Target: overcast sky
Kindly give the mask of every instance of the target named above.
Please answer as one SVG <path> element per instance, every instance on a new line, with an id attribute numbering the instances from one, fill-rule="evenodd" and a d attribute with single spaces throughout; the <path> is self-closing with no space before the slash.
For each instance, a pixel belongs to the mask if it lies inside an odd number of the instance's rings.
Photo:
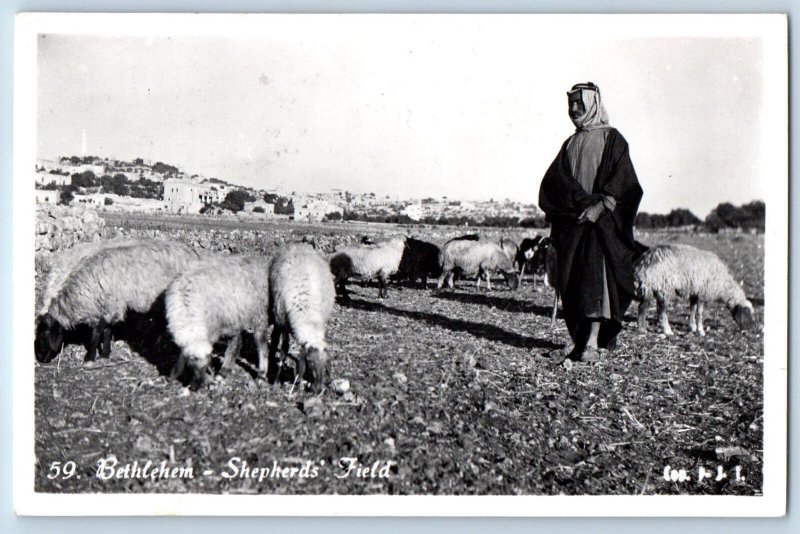
<path id="1" fill-rule="evenodd" d="M 48 34 L 39 37 L 39 58 L 37 146 L 40 159 L 84 153 L 120 159 L 143 158 L 177 165 L 186 171 L 258 188 L 317 192 L 333 188 L 417 198 L 429 196 L 468 199 L 509 198 L 535 204 L 542 175 L 573 128 L 568 117 L 565 92 L 575 83 L 590 80 L 599 84 L 611 123 L 626 137 L 644 193 L 641 210 L 661 213 L 683 206 L 703 217 L 722 200 L 739 204 L 764 197 L 765 130 L 786 124 L 764 125 L 763 42 L 758 37 L 671 37 L 628 32 L 624 23 L 610 30 L 603 19 L 544 19 L 532 17 L 303 17 L 261 19 L 258 30 L 222 35 L 103 36 Z"/>

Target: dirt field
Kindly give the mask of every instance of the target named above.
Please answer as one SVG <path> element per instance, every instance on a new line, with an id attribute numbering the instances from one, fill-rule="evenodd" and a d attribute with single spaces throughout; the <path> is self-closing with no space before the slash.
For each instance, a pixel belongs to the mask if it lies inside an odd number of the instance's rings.
<path id="1" fill-rule="evenodd" d="M 554 365 L 543 354 L 562 345 L 567 335 L 562 321 L 554 331 L 549 324 L 550 289 L 534 285 L 528 276 L 522 289 L 511 293 L 499 277 L 493 281 L 493 291 L 475 290 L 474 280 L 460 280 L 452 293 L 393 286 L 388 299 L 377 299 L 377 286 L 351 283 L 352 302 L 336 306 L 328 329 L 333 378 L 348 380 L 349 392 L 327 390 L 316 398 L 287 382 L 258 386 L 253 377 L 254 350 L 251 343 L 227 380 L 212 389 L 190 392 L 163 374 L 174 355 L 165 345 L 142 354 L 138 343 L 116 340 L 110 358 L 90 369 L 83 366 L 84 347 L 70 344 L 56 361 L 35 367 L 36 490 L 43 492 L 160 492 L 337 494 L 719 494 L 760 495 L 762 479 L 762 404 L 764 240 L 762 235 L 713 235 L 662 233 L 637 236 L 647 244 L 676 241 L 715 251 L 725 260 L 755 306 L 757 328 L 741 333 L 722 304 L 708 306 L 704 340 L 688 333 L 688 306 L 674 306 L 671 315 L 676 336 L 667 340 L 656 331 L 653 309 L 648 334 L 636 333 L 633 304 L 617 350 L 598 364 Z M 135 462 L 185 468 L 178 478 L 104 477 L 116 460 L 116 469 Z M 191 223 L 140 218 L 123 221 L 127 229 L 178 229 Z M 296 234 L 370 231 L 370 226 L 303 226 Z M 346 475 L 341 465 L 364 466 Z"/>

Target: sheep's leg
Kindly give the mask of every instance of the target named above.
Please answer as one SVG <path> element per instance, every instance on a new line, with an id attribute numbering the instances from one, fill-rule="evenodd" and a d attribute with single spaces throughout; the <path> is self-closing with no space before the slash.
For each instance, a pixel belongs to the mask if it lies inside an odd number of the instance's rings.
<path id="1" fill-rule="evenodd" d="M 268 341 L 267 327 L 255 329 L 254 336 L 257 348 L 258 358 L 258 367 L 257 378 L 260 380 L 266 380 L 268 371 L 268 369 L 265 369 L 264 362 L 269 350 Z M 267 365 L 269 368 L 269 363 Z"/>
<path id="2" fill-rule="evenodd" d="M 447 280 L 447 284 L 449 289 L 454 289 L 454 284 L 455 272 L 451 271 L 448 275 Z"/>
<path id="3" fill-rule="evenodd" d="M 447 277 L 449 273 L 445 272 L 443 272 L 437 282 L 436 289 L 439 290 L 443 288 L 444 282 Z"/>
<path id="4" fill-rule="evenodd" d="M 646 319 L 647 313 L 651 305 L 651 300 L 646 298 L 639 303 L 638 310 L 638 331 L 641 333 L 645 333 L 647 330 L 647 321 Z"/>
<path id="5" fill-rule="evenodd" d="M 298 382 L 302 381 L 304 378 L 306 370 L 306 365 L 307 361 L 306 354 L 302 347 L 299 348 L 300 353 L 295 357 L 295 381 Z M 288 352 L 289 342 L 289 334 L 288 329 L 284 334 L 284 343 L 286 347 L 286 352 Z"/>
<path id="6" fill-rule="evenodd" d="M 487 271 L 484 271 L 486 279 L 487 287 L 488 291 L 490 291 L 492 290 L 491 283 L 491 271 L 485 270 Z"/>
<path id="7" fill-rule="evenodd" d="M 105 325 L 102 332 L 100 343 L 100 353 L 101 357 L 106 358 L 110 358 L 111 346 L 111 328 L 109 325 Z"/>
<path id="8" fill-rule="evenodd" d="M 339 294 L 343 300 L 349 300 L 349 295 L 346 286 L 346 279 L 339 279 L 338 281 L 337 279 L 337 284 L 339 292 Z"/>
<path id="9" fill-rule="evenodd" d="M 91 332 L 90 338 L 86 345 L 86 354 L 84 360 L 86 362 L 93 362 L 96 358 L 98 345 L 100 344 L 100 340 L 102 332 L 104 327 L 102 321 L 98 325 L 94 326 Z"/>
<path id="10" fill-rule="evenodd" d="M 282 329 L 277 325 L 273 327 L 268 350 L 268 368 L 265 375 L 269 383 L 274 383 L 279 376 L 283 362 L 275 357 L 280 345 Z M 262 372 L 263 362 L 259 360 L 259 367 L 258 378 L 263 378 Z"/>
<path id="11" fill-rule="evenodd" d="M 523 262 L 520 269 L 520 277 L 519 284 L 521 288 L 523 284 L 523 282 L 522 280 L 525 272 L 525 268 L 526 264 L 527 263 Z M 535 276 L 534 278 L 534 286 L 535 284 Z"/>
<path id="12" fill-rule="evenodd" d="M 380 272 L 378 275 L 379 287 L 379 298 L 388 298 L 388 278 L 384 272 Z"/>
<path id="13" fill-rule="evenodd" d="M 175 379 L 179 379 L 183 374 L 185 370 L 186 364 L 186 360 L 182 352 L 181 353 L 175 363 L 170 373 L 170 378 Z"/>
<path id="14" fill-rule="evenodd" d="M 696 296 L 690 296 L 690 313 L 689 322 L 690 330 L 693 334 L 697 332 L 697 318 L 698 300 Z"/>
<path id="15" fill-rule="evenodd" d="M 557 321 L 557 317 L 559 297 L 558 291 L 554 288 L 554 292 L 553 301 L 551 315 L 551 328 L 555 327 Z"/>
<path id="16" fill-rule="evenodd" d="M 669 323 L 668 312 L 668 302 L 664 298 L 657 295 L 656 297 L 659 322 L 661 326 L 663 333 L 667 336 L 672 336 L 673 332 Z"/>
<path id="17" fill-rule="evenodd" d="M 703 323 L 704 310 L 705 304 L 703 300 L 699 300 L 697 314 L 698 312 L 697 322 L 698 320 L 698 331 L 700 336 L 705 336 L 705 331 Z"/>
<path id="18" fill-rule="evenodd" d="M 482 269 L 479 269 L 478 272 L 476 283 L 476 288 L 479 289 L 480 289 L 483 273 Z"/>
<path id="19" fill-rule="evenodd" d="M 218 376 L 221 378 L 227 377 L 240 351 L 242 339 L 241 333 L 239 333 L 230 340 L 226 349 L 223 362 L 218 372 Z"/>

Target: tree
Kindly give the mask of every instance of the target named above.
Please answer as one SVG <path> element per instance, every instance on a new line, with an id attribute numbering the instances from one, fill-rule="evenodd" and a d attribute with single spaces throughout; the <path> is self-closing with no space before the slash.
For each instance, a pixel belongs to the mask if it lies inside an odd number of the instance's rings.
<path id="1" fill-rule="evenodd" d="M 252 209 L 253 214 L 254 213 L 264 213 L 265 211 L 265 209 L 261 206 L 257 206 Z"/>
<path id="2" fill-rule="evenodd" d="M 233 190 L 228 192 L 220 207 L 236 212 L 243 211 L 245 202 L 252 202 L 256 200 L 254 196 L 244 190 Z"/>
<path id="3" fill-rule="evenodd" d="M 680 208 L 678 209 L 673 209 L 666 217 L 666 221 L 669 226 L 674 227 L 694 225 L 698 224 L 702 222 L 697 216 L 687 209 Z"/>
<path id="4" fill-rule="evenodd" d="M 95 175 L 92 171 L 88 170 L 81 173 L 76 173 L 72 174 L 71 179 L 71 185 L 78 187 L 93 187 L 97 184 L 97 180 Z"/>
<path id="5" fill-rule="evenodd" d="M 73 191 L 71 187 L 65 187 L 61 192 L 59 196 L 59 204 L 69 205 L 72 200 L 73 200 L 74 196 Z"/>
<path id="6" fill-rule="evenodd" d="M 342 214 L 339 212 L 330 212 L 325 215 L 323 220 L 326 221 L 341 221 L 342 219 Z"/>
<path id="7" fill-rule="evenodd" d="M 114 202 L 112 198 L 106 197 L 104 200 L 104 205 L 107 206 L 113 205 Z"/>

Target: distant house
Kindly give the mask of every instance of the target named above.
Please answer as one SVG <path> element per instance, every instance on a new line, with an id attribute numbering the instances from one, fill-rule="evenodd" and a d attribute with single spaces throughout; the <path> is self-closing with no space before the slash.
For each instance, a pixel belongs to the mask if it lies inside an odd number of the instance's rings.
<path id="1" fill-rule="evenodd" d="M 167 211 L 174 213 L 199 213 L 202 208 L 220 200 L 219 184 L 200 183 L 191 180 L 175 179 L 168 179 L 164 181 L 164 203 Z"/>
<path id="2" fill-rule="evenodd" d="M 59 186 L 67 185 L 71 183 L 71 175 L 53 174 L 41 170 L 36 172 L 35 177 L 35 184 L 41 186 L 45 186 L 53 183 Z"/>
<path id="3" fill-rule="evenodd" d="M 246 202 L 244 205 L 244 211 L 247 213 L 253 213 L 256 208 L 262 208 L 258 211 L 255 213 L 264 217 L 274 217 L 274 204 L 270 204 L 263 200 L 258 200 L 253 202 Z"/>
<path id="4" fill-rule="evenodd" d="M 35 189 L 35 200 L 37 204 L 57 204 L 58 202 L 60 192 L 56 190 L 45 190 Z"/>
<path id="5" fill-rule="evenodd" d="M 342 213 L 342 208 L 337 205 L 327 201 L 310 199 L 303 202 L 293 202 L 294 208 L 294 220 L 299 221 L 322 221 L 327 214 L 335 212 Z"/>
<path id="6" fill-rule="evenodd" d="M 422 218 L 423 214 L 423 209 L 421 203 L 414 203 L 406 206 L 402 209 L 400 213 L 407 216 L 414 221 L 418 221 Z"/>

